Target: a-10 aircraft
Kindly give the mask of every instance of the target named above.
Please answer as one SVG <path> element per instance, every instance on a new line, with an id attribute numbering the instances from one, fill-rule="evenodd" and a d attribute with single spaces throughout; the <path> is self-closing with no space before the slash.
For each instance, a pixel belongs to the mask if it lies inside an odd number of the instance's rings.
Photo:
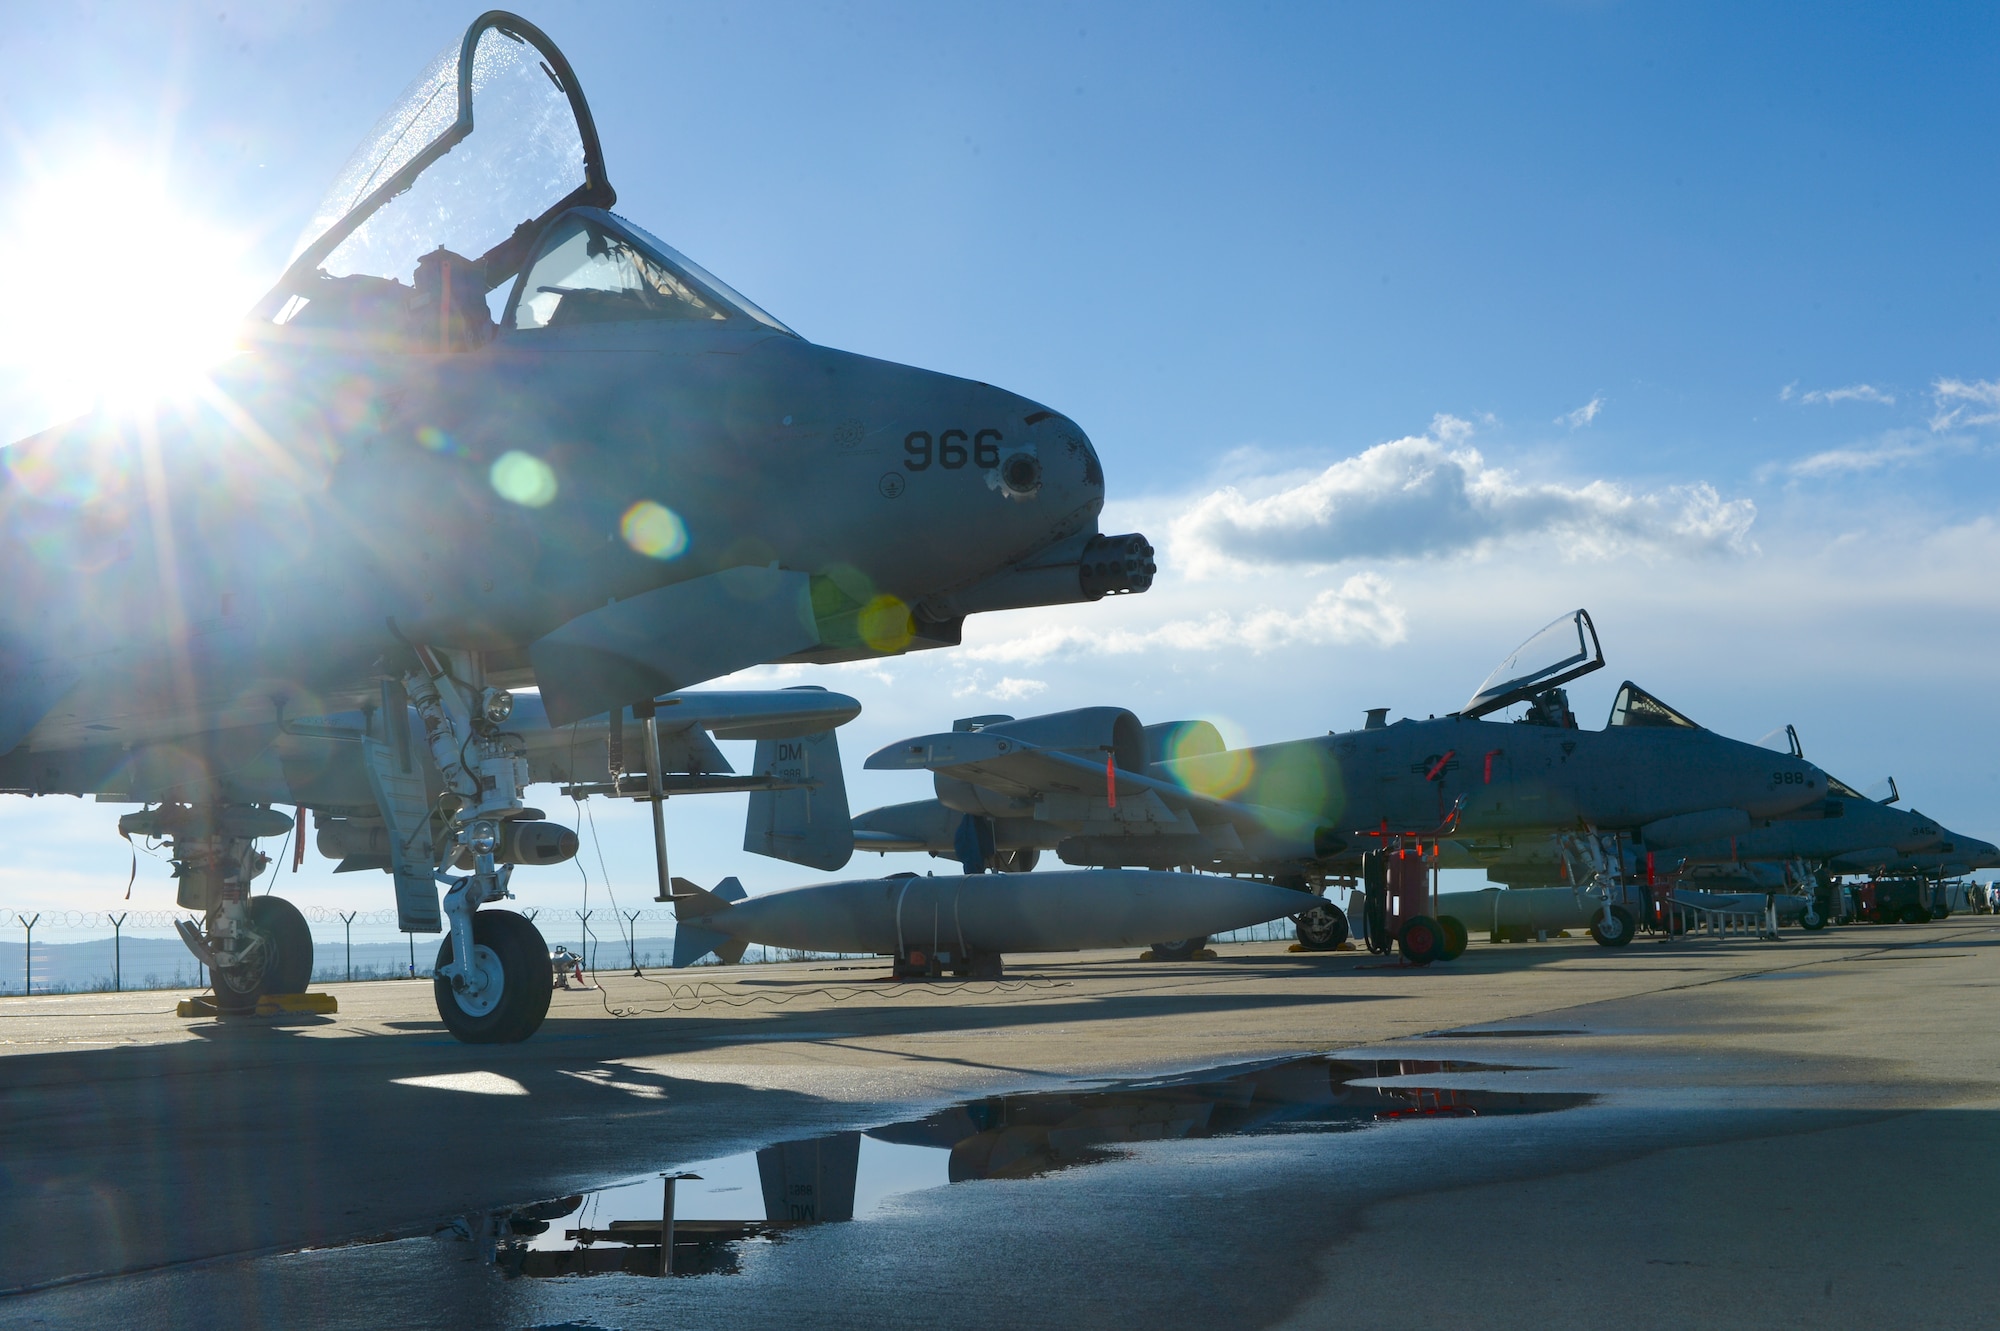
<path id="1" fill-rule="evenodd" d="M 1320 892 L 1328 875 L 1355 873 L 1362 854 L 1395 833 L 1474 844 L 1526 839 L 1583 827 L 1631 833 L 1647 845 L 1675 845 L 1729 835 L 1756 822 L 1799 813 L 1825 798 L 1827 777 L 1798 754 L 1780 754 L 1669 719 L 1656 699 L 1627 682 L 1603 731 L 1579 729 L 1561 685 L 1603 665 L 1591 618 L 1581 609 L 1558 619 L 1518 649 L 1449 717 L 1387 723 L 1385 710 L 1371 711 L 1364 729 L 1232 751 L 1211 724 L 1198 721 L 1145 726 L 1128 710 L 1103 706 L 1032 718 L 976 717 L 951 730 L 886 746 L 867 760 L 869 769 L 931 772 L 936 798 L 872 810 L 853 820 L 855 849 L 949 854 L 976 868 L 1027 869 L 1045 849 L 1072 865 L 1173 867 L 1243 874 Z M 1299 917 L 1300 940 L 1310 946 L 1332 946 L 1346 936 L 1346 920 L 1324 901 Z M 1485 719 L 1522 701 L 1530 705 L 1517 723 Z"/>
<path id="2" fill-rule="evenodd" d="M 0 788 L 166 802 L 131 826 L 165 835 L 222 1005 L 241 1007 L 298 972 L 251 893 L 257 839 L 280 831 L 272 798 L 312 804 L 311 773 L 285 769 L 282 790 L 243 774 L 287 763 L 287 736 L 354 743 L 377 806 L 346 792 L 332 817 L 372 822 L 423 800 L 432 837 L 388 838 L 402 929 L 447 933 L 436 971 L 440 1015 L 466 1041 L 520 1040 L 540 1024 L 549 996 L 546 948 L 525 916 L 480 908 L 505 899 L 534 767 L 512 722 L 514 690 L 536 685 L 548 728 L 626 713 L 652 738 L 656 697 L 762 662 L 835 662 L 957 644 L 967 614 L 1144 591 L 1154 567 L 1144 538 L 1098 534 L 1105 478 L 1085 432 L 1059 412 L 997 387 L 817 346 L 610 208 L 616 200 L 578 78 L 553 41 L 526 20 L 494 10 L 436 59 L 354 153 L 310 224 L 295 259 L 247 321 L 244 347 L 193 405 L 70 422 L 0 452 Z M 403 723 L 414 715 L 414 744 L 436 766 L 439 790 L 383 792 L 413 771 Z"/>
<path id="3" fill-rule="evenodd" d="M 1902 798 L 1893 780 L 1886 781 L 1886 798 L 1874 799 L 1840 779 L 1827 776 L 1825 797 L 1799 816 L 1758 820 L 1722 835 L 1694 841 L 1623 847 L 1622 874 L 1630 880 L 1673 878 L 1687 886 L 1720 890 L 1797 888 L 1785 878 L 1789 866 L 1800 866 L 1821 880 L 1820 889 L 1802 908 L 1801 919 L 1807 929 L 1820 927 L 1828 919 L 1826 879 L 1845 874 L 1918 874 L 1933 878 L 1960 876 L 1981 868 L 2000 867 L 2000 846 L 1949 829 L 1917 810 L 1892 807 Z M 1568 882 L 1561 851 L 1552 838 L 1495 845 L 1447 840 L 1444 862 L 1448 867 L 1484 867 L 1488 879 L 1513 887 L 1548 886 Z M 1696 722 L 1654 698 L 1648 707 L 1664 724 L 1699 730 Z M 1790 757 L 1804 757 L 1795 728 L 1787 726 L 1772 738 L 1781 738 Z"/>

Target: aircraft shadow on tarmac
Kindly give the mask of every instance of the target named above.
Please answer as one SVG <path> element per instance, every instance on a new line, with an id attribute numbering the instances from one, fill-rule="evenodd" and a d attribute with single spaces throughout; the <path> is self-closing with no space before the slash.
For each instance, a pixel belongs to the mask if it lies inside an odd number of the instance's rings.
<path id="1" fill-rule="evenodd" d="M 1377 997 L 1177 992 L 1090 996 L 1052 1001 L 864 1009 L 856 1005 L 718 1021 L 689 1015 L 565 1018 L 540 1041 L 508 1046 L 464 1045 L 430 1022 L 358 1037 L 327 1037 L 320 1026 L 263 1019 L 195 1023 L 189 1040 L 0 1057 L 0 1107 L 9 1122 L 3 1180 L 17 1216 L 35 1216 L 35 1241 L 0 1243 L 0 1292 L 202 1259 L 334 1245 L 530 1196 L 567 1194 L 581 1181 L 629 1174 L 658 1156 L 665 1140 L 681 1155 L 728 1143 L 744 1122 L 851 1125 L 855 1105 L 793 1090 L 712 1082 L 638 1070 L 623 1060 L 696 1048 L 720 1053 L 737 1041 L 803 1040 L 1028 1027 L 1294 1007 L 1304 1014 Z M 1006 1074 L 1035 1073 L 962 1056 L 901 1056 Z M 483 1130 L 461 1130 L 470 1113 Z"/>
<path id="2" fill-rule="evenodd" d="M 1401 998 L 1403 974 L 1381 970 L 1382 986 L 1363 993 L 1231 992 L 1200 985 L 1034 999 L 1030 1002 L 922 1003 L 923 994 L 956 987 L 911 986 L 897 1007 L 848 1005 L 716 1019 L 693 1015 L 560 1016 L 543 1041 L 505 1047 L 462 1045 L 429 1021 L 357 1037 L 329 1037 L 325 1021 L 198 1023 L 174 1043 L 17 1054 L 0 1059 L 0 1109 L 8 1125 L 3 1181 L 14 1218 L 33 1216 L 34 1240 L 0 1243 L 0 1291 L 212 1257 L 329 1245 L 532 1197 L 567 1196 L 592 1180 L 629 1176 L 658 1159 L 666 1142 L 682 1160 L 742 1147 L 746 1123 L 785 1124 L 795 1131 L 847 1129 L 865 1108 L 801 1091 L 685 1078 L 633 1068 L 628 1059 L 697 1048 L 722 1055 L 732 1044 L 1044 1028 L 1093 1021 L 1294 1011 L 1317 1040 L 1337 1041 L 1342 1007 Z M 1844 930 L 1767 948 L 1774 965 L 1902 965 L 1952 952 L 1996 945 L 1937 930 Z M 1579 948 L 1519 946 L 1485 953 L 1502 969 L 1584 959 Z M 1024 1073 L 963 1047 L 936 1054 L 897 1052 L 906 1062 L 962 1065 L 1004 1076 Z M 1232 977 L 1292 975 L 1315 960 L 1265 958 L 1221 965 Z M 1155 981 L 1162 972 L 1104 967 L 1129 979 Z M 1836 963 L 1833 953 L 1889 947 Z M 469 1113 L 484 1130 L 461 1131 Z M 629 1001 L 617 986 L 606 1001 Z"/>

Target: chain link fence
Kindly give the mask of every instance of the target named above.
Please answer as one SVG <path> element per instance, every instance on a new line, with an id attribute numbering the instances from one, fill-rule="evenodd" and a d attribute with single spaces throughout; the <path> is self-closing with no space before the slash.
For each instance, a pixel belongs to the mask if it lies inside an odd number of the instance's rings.
<path id="1" fill-rule="evenodd" d="M 200 915 L 184 911 L 124 911 L 38 910 L 0 906 L 0 996 L 206 988 L 210 976 L 173 931 L 177 920 L 200 924 Z M 395 910 L 347 911 L 321 906 L 301 907 L 315 941 L 314 983 L 429 978 L 440 941 L 438 935 L 407 935 L 397 930 Z M 660 970 L 670 967 L 674 948 L 672 908 L 630 910 L 530 908 L 521 911 L 535 921 L 552 949 L 559 946 L 584 959 L 586 970 Z M 874 959 L 851 954 L 751 946 L 740 964 Z M 1279 920 L 1215 936 L 1211 942 L 1289 942 L 1294 937 L 1290 920 Z"/>

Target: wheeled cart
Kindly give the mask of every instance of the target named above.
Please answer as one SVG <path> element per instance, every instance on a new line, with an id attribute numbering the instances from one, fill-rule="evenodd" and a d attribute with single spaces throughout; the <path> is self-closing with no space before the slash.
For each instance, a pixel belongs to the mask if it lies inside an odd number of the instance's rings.
<path id="1" fill-rule="evenodd" d="M 1459 919 L 1438 913 L 1436 882 L 1437 853 L 1435 843 L 1426 844 L 1419 838 L 1388 837 L 1383 849 L 1367 851 L 1362 858 L 1367 945 L 1370 951 L 1384 956 L 1394 947 L 1408 964 L 1418 966 L 1455 959 L 1464 952 L 1470 935 Z"/>

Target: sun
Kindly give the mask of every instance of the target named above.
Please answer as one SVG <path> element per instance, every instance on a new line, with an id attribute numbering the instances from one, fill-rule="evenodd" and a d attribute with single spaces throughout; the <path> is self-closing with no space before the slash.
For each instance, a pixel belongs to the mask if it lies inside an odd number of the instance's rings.
<path id="1" fill-rule="evenodd" d="M 12 382 L 19 411 L 38 427 L 96 408 L 118 410 L 199 393 L 205 374 L 234 351 L 241 319 L 263 290 L 249 263 L 252 240 L 201 216 L 172 195 L 163 171 L 105 154 L 38 177 L 7 203 L 0 219 L 0 265 L 9 295 L 8 317 L 0 322 L 0 368 Z"/>

